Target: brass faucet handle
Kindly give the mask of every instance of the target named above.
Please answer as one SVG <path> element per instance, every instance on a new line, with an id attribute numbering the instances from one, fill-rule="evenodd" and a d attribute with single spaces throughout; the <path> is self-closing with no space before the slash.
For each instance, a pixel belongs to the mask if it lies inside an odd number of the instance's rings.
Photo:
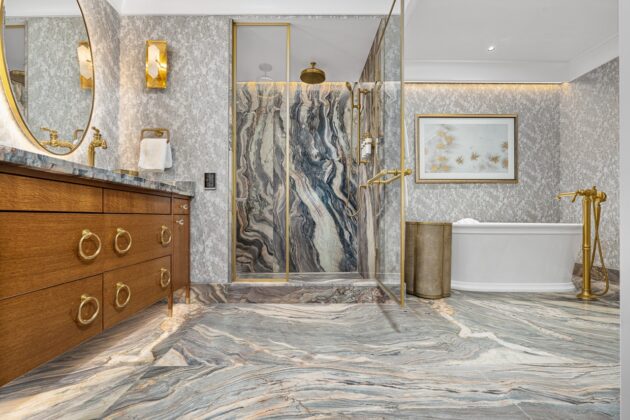
<path id="1" fill-rule="evenodd" d="M 96 139 L 100 139 L 101 137 L 101 131 L 97 128 L 93 126 L 91 129 L 94 130 L 94 138 Z"/>
<path id="2" fill-rule="evenodd" d="M 579 191 L 561 193 L 557 194 L 556 198 L 557 200 L 561 200 L 564 197 L 571 197 L 571 202 L 575 202 L 578 196 L 579 195 L 583 195 L 583 191 L 581 190 L 577 190 Z"/>
<path id="3" fill-rule="evenodd" d="M 58 131 L 51 129 L 47 127 L 41 127 L 41 130 L 45 132 L 48 132 L 51 140 L 56 140 L 58 137 Z"/>

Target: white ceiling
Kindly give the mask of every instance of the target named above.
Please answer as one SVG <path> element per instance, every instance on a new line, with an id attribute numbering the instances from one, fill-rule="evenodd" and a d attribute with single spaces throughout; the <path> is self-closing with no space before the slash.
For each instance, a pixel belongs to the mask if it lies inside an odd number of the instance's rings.
<path id="1" fill-rule="evenodd" d="M 407 81 L 515 82 L 562 82 L 569 81 L 618 56 L 618 0 L 405 0 L 406 7 L 405 56 L 405 75 Z M 392 3 L 388 0 L 124 0 L 108 0 L 123 15 L 382 15 L 387 13 Z M 352 63 L 359 61 L 356 43 L 351 51 L 347 48 L 345 40 L 360 44 L 366 32 L 354 33 L 354 29 L 334 32 L 336 39 L 323 32 L 325 39 L 308 41 L 306 35 L 299 49 L 292 49 L 298 63 L 292 66 L 294 70 L 306 65 L 312 54 L 325 67 L 329 67 L 331 77 L 336 79 L 337 67 L 344 67 L 343 57 Z M 8 16 L 77 15 L 76 0 L 5 0 Z M 324 51 L 318 47 L 331 43 L 333 50 L 329 52 L 330 63 L 324 63 Z M 487 46 L 496 44 L 496 51 L 488 53 Z"/>
<path id="2" fill-rule="evenodd" d="M 350 20 L 331 17 L 314 19 L 302 18 L 282 19 L 291 24 L 291 60 L 290 64 L 291 81 L 299 81 L 300 72 L 312 61 L 317 62 L 317 67 L 326 71 L 327 81 L 358 81 L 377 31 L 381 18 L 367 18 Z M 270 63 L 274 69 L 268 74 L 276 81 L 286 81 L 286 27 L 256 27 L 239 27 L 238 43 L 237 81 L 256 81 L 263 73 L 259 68 L 260 63 Z"/>
<path id="3" fill-rule="evenodd" d="M 495 81 L 560 82 L 569 81 L 617 56 L 618 44 L 618 0 L 411 0 L 407 9 L 405 40 L 406 79 L 420 81 Z M 497 46 L 493 53 L 486 49 L 491 45 Z"/>
<path id="4" fill-rule="evenodd" d="M 388 14 L 392 0 L 256 0 L 117 0 L 108 0 L 116 9 L 120 13 L 126 15 L 379 15 Z"/>

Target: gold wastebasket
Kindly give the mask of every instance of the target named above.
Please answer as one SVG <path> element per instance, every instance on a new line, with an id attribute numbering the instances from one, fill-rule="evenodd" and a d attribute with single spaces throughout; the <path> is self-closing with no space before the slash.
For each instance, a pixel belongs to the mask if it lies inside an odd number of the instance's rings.
<path id="1" fill-rule="evenodd" d="M 451 292 L 451 257 L 452 223 L 414 222 L 406 222 L 405 257 L 405 280 L 407 293 L 423 298 L 438 299 L 450 296 Z"/>

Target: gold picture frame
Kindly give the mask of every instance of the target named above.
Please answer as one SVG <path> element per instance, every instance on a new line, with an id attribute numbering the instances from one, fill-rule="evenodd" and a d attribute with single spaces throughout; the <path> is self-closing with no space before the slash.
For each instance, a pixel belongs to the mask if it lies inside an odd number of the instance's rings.
<path id="1" fill-rule="evenodd" d="M 148 40 L 146 43 L 146 87 L 150 89 L 166 89 L 167 87 L 168 65 L 167 42 L 162 40 Z"/>
<path id="2" fill-rule="evenodd" d="M 415 114 L 415 149 L 416 159 L 415 182 L 419 184 L 458 183 L 498 183 L 513 184 L 518 183 L 518 114 Z"/>

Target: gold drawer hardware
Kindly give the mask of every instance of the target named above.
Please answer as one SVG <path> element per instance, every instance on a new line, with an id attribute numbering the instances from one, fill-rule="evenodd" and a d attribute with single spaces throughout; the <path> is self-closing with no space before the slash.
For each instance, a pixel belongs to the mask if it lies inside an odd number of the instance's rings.
<path id="1" fill-rule="evenodd" d="M 126 254 L 131 249 L 132 243 L 132 239 L 131 234 L 127 231 L 121 228 L 117 228 L 117 233 L 114 240 L 114 245 L 115 251 L 119 254 Z M 123 236 L 127 236 L 128 238 L 128 244 L 126 248 L 121 248 L 118 243 L 119 239 L 123 237 Z"/>
<path id="2" fill-rule="evenodd" d="M 180 205 L 181 209 L 186 210 L 190 209 L 189 208 L 189 205 L 187 204 L 182 204 Z"/>
<path id="3" fill-rule="evenodd" d="M 171 274 L 169 270 L 165 268 L 161 268 L 161 274 L 160 283 L 161 287 L 165 289 L 166 288 L 170 285 L 171 281 Z"/>
<path id="4" fill-rule="evenodd" d="M 88 261 L 93 260 L 100 254 L 101 250 L 101 240 L 99 236 L 88 229 L 84 229 L 82 232 L 82 236 L 79 242 L 78 247 L 78 252 L 80 257 L 84 260 Z M 91 239 L 93 237 L 98 244 L 97 250 L 91 255 L 86 254 L 83 249 L 83 245 L 85 241 Z"/>
<path id="5" fill-rule="evenodd" d="M 115 301 L 114 301 L 116 309 L 122 309 L 128 305 L 130 301 L 131 297 L 131 291 L 129 286 L 121 282 L 116 283 L 116 288 Z M 120 303 L 119 298 L 120 292 L 124 290 L 126 290 L 127 294 L 127 298 L 124 302 Z"/>
<path id="6" fill-rule="evenodd" d="M 89 325 L 94 322 L 98 315 L 100 311 L 100 305 L 98 299 L 94 297 L 90 296 L 84 293 L 81 297 L 81 302 L 78 309 L 77 322 L 81 325 L 85 326 Z M 85 319 L 82 317 L 82 313 L 84 306 L 91 303 L 93 303 L 96 307 L 94 313 L 89 319 Z"/>
<path id="7" fill-rule="evenodd" d="M 185 225 L 184 224 L 184 219 L 180 219 L 175 222 L 181 226 Z"/>
<path id="8" fill-rule="evenodd" d="M 170 244 L 172 240 L 172 233 L 170 229 L 166 226 L 164 224 L 161 228 L 160 237 L 160 241 L 163 246 L 166 246 Z"/>

